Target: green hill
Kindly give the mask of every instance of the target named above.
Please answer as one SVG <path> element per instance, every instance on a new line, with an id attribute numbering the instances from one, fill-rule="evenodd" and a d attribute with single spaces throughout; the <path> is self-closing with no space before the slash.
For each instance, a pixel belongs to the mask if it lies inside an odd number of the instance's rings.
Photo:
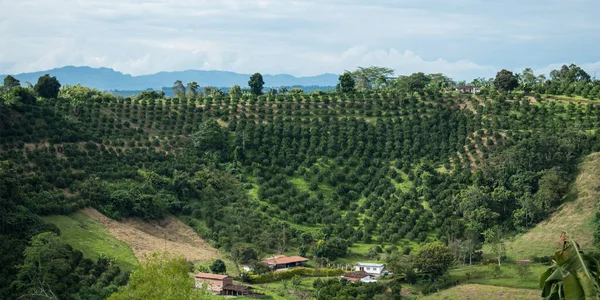
<path id="1" fill-rule="evenodd" d="M 61 234 L 65 241 L 81 252 L 88 258 L 96 259 L 103 255 L 110 257 L 115 259 L 118 265 L 127 270 L 134 270 L 138 265 L 138 261 L 131 249 L 126 243 L 117 239 L 100 223 L 82 212 L 76 212 L 69 215 L 59 216 L 61 215 L 43 217 L 44 219 L 54 224 L 61 230 Z"/>
<path id="2" fill-rule="evenodd" d="M 532 255 L 541 256 L 550 256 L 561 247 L 560 238 L 560 232 L 565 231 L 575 240 L 579 243 L 584 250 L 591 250 L 595 249 L 593 244 L 594 222 L 600 198 L 600 153 L 595 153 L 585 157 L 579 169 L 577 177 L 563 203 L 549 218 L 541 222 L 527 232 L 516 236 L 514 241 L 507 243 L 507 252 L 516 259 L 524 259 Z"/>

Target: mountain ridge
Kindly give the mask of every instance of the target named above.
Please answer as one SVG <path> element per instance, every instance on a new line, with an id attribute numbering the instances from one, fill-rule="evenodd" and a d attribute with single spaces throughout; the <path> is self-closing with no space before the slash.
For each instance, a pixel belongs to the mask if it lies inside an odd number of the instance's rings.
<path id="1" fill-rule="evenodd" d="M 104 67 L 96 68 L 85 66 L 66 66 L 47 70 L 12 75 L 23 83 L 28 82 L 35 84 L 40 76 L 47 74 L 54 76 L 64 85 L 73 85 L 80 84 L 101 90 L 139 90 L 154 89 L 159 90 L 163 88 L 172 86 L 177 79 L 185 83 L 195 81 L 201 86 L 228 87 L 235 85 L 246 86 L 251 75 L 229 71 L 209 70 L 195 70 L 191 69 L 180 71 L 163 71 L 152 74 L 135 76 Z M 313 76 L 299 77 L 288 74 L 264 74 L 265 87 L 296 86 L 335 86 L 339 75 L 328 73 Z M 0 75 L 1 80 L 9 74 Z"/>

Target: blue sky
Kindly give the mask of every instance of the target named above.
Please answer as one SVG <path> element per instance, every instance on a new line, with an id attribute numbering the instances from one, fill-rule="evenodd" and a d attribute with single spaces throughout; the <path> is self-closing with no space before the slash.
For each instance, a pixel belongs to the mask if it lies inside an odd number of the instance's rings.
<path id="1" fill-rule="evenodd" d="M 593 75 L 600 72 L 600 22 L 595 18 L 600 12 L 600 1 L 596 0 L 453 0 L 360 0 L 178 0 L 0 0 L 0 74 L 36 71 L 67 65 L 107 67 L 133 75 L 188 69 L 225 70 L 238 72 L 287 73 L 300 76 L 342 72 L 361 66 L 377 65 L 393 68 L 398 75 L 421 71 L 427 73 L 442 72 L 456 79 L 470 79 L 481 76 L 490 77 L 503 68 L 519 71 L 528 66 L 543 74 L 566 63 L 577 63 Z"/>

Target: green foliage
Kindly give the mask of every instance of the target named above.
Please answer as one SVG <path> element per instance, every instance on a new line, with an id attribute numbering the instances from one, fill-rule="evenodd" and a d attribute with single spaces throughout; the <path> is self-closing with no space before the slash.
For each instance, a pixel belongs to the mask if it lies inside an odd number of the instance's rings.
<path id="1" fill-rule="evenodd" d="M 121 273 L 120 269 L 113 264 L 111 259 L 102 256 L 95 262 L 82 258 L 82 253 L 74 250 L 60 239 L 55 233 L 45 232 L 33 237 L 30 246 L 25 249 L 24 254 L 25 258 L 23 264 L 19 268 L 17 279 L 13 284 L 20 295 L 28 298 L 71 299 L 105 299 L 121 285 L 125 283 L 128 277 L 128 273 Z"/>
<path id="2" fill-rule="evenodd" d="M 419 252 L 415 256 L 413 261 L 414 267 L 418 269 L 422 274 L 429 278 L 436 278 L 445 274 L 454 261 L 454 258 L 449 248 L 441 242 L 434 242 L 426 244 L 420 248 Z"/>
<path id="3" fill-rule="evenodd" d="M 374 283 L 350 282 L 344 279 L 341 280 L 337 279 L 331 279 L 324 281 L 315 281 L 314 284 L 315 291 L 314 295 L 317 300 L 334 299 L 342 299 L 346 300 L 355 299 L 363 299 L 361 300 L 373 299 L 377 295 L 381 295 L 386 291 L 388 287 L 386 284 L 378 283 Z M 393 291 L 397 293 L 401 291 L 400 285 L 395 283 L 391 283 Z"/>
<path id="4" fill-rule="evenodd" d="M 500 90 L 507 92 L 509 92 L 515 89 L 519 86 L 519 83 L 517 78 L 512 72 L 505 69 L 504 69 L 499 72 L 498 72 L 494 81 L 494 85 Z"/>
<path id="5" fill-rule="evenodd" d="M 532 275 L 531 267 L 529 263 L 517 263 L 512 266 L 515 268 L 516 272 L 523 281 L 525 279 Z"/>
<path id="6" fill-rule="evenodd" d="M 20 86 L 20 81 L 12 76 L 11 75 L 7 75 L 3 80 L 3 84 L 2 88 L 5 90 L 9 90 Z"/>
<path id="7" fill-rule="evenodd" d="M 195 283 L 189 275 L 189 266 L 183 257 L 175 257 L 166 253 L 154 253 L 144 258 L 140 268 L 132 273 L 128 284 L 110 297 L 111 300 L 130 299 L 209 299 L 204 289 L 197 290 L 193 289 Z"/>
<path id="8" fill-rule="evenodd" d="M 40 77 L 34 87 L 35 92 L 41 97 L 49 99 L 53 99 L 57 98 L 61 86 L 56 77 L 52 77 L 48 74 L 45 75 Z"/>
<path id="9" fill-rule="evenodd" d="M 223 150 L 228 145 L 226 132 L 223 129 L 214 119 L 208 119 L 200 125 L 199 130 L 193 134 L 192 139 L 194 146 L 198 149 L 202 151 L 211 150 L 217 150 L 215 151 Z"/>
<path id="10" fill-rule="evenodd" d="M 346 94 L 353 93 L 355 92 L 355 86 L 356 84 L 353 75 L 349 72 L 345 72 L 345 73 L 339 76 L 339 83 L 337 84 L 337 88 L 336 88 L 338 92 Z"/>
<path id="11" fill-rule="evenodd" d="M 259 284 L 278 281 L 290 279 L 295 276 L 310 277 L 325 277 L 330 276 L 330 277 L 342 275 L 344 271 L 340 269 L 336 269 L 316 268 L 317 269 L 309 268 L 298 267 L 290 270 L 279 271 L 275 272 L 271 272 L 260 275 L 249 275 L 249 281 L 255 284 Z"/>
<path id="12" fill-rule="evenodd" d="M 577 243 L 570 239 L 566 240 L 566 234 L 563 240 L 563 250 L 555 252 L 555 259 L 556 263 L 545 271 L 540 277 L 540 287 L 542 290 L 542 297 L 549 299 L 564 299 L 568 300 L 575 299 L 597 299 L 600 292 L 600 264 L 592 257 L 583 253 Z"/>
<path id="13" fill-rule="evenodd" d="M 253 95 L 259 96 L 263 94 L 263 87 L 265 83 L 261 74 L 260 73 L 256 73 L 251 76 L 249 81 L 248 82 L 248 87 L 249 85 L 251 91 Z"/>
<path id="14" fill-rule="evenodd" d="M 220 259 L 216 259 L 210 266 L 210 268 L 211 272 L 219 274 L 225 274 L 226 272 L 226 267 L 225 263 L 221 260 Z"/>
<path id="15" fill-rule="evenodd" d="M 234 246 L 231 250 L 231 257 L 232 257 L 234 261 L 238 262 L 240 264 L 247 264 L 251 262 L 256 261 L 258 258 L 258 254 L 256 250 L 251 245 L 245 244 L 239 244 Z"/>

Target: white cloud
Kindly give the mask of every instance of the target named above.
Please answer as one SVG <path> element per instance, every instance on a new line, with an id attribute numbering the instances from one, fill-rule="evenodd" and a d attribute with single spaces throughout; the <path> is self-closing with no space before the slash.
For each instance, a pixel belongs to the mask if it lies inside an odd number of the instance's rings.
<path id="1" fill-rule="evenodd" d="M 327 72 L 339 72 L 361 65 L 381 65 L 396 69 L 399 74 L 414 72 L 442 72 L 458 78 L 469 78 L 493 74 L 498 67 L 517 68 L 529 65 L 544 66 L 572 55 L 583 63 L 600 59 L 595 52 L 600 41 L 600 24 L 596 20 L 596 13 L 600 7 L 596 0 L 553 1 L 535 0 L 528 1 L 506 0 L 497 2 L 480 0 L 432 1 L 404 0 L 318 0 L 181 0 L 177 1 L 157 0 L 0 0 L 0 74 L 33 71 L 69 65 L 105 66 L 136 75 L 162 71 L 189 69 L 222 69 L 240 72 L 289 73 L 297 75 L 309 75 Z"/>

